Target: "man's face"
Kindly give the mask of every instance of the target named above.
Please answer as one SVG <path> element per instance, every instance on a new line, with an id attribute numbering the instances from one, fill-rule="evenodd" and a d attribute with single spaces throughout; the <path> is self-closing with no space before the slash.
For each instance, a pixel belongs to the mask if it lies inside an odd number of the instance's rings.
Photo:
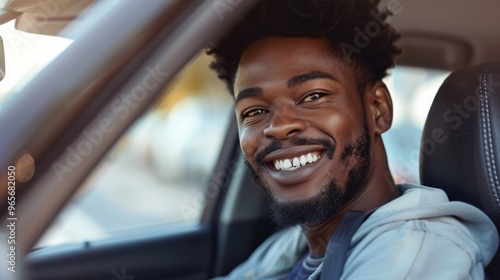
<path id="1" fill-rule="evenodd" d="M 350 67 L 333 56 L 327 41 L 323 39 L 270 37 L 257 41 L 246 50 L 241 58 L 235 80 L 236 109 L 241 147 L 253 176 L 271 198 L 274 217 L 280 226 L 284 227 L 296 224 L 318 224 L 335 214 L 363 189 L 366 176 L 370 169 L 370 136 L 365 117 L 362 95 L 358 91 L 354 73 Z"/>

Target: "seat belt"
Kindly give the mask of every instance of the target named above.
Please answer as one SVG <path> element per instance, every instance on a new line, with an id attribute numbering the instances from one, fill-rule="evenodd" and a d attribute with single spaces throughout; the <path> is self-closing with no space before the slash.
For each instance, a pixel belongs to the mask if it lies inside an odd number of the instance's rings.
<path id="1" fill-rule="evenodd" d="M 329 242 L 326 250 L 321 272 L 320 280 L 338 280 L 341 278 L 347 257 L 347 253 L 350 247 L 351 241 L 353 236 L 357 231 L 363 222 L 372 214 L 374 210 L 366 212 L 360 211 L 351 211 L 346 213 L 331 238 Z"/>

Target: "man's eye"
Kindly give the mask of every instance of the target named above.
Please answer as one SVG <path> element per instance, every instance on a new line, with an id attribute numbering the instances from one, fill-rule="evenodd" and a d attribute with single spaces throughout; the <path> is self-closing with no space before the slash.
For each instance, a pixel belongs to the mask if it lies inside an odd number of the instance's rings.
<path id="1" fill-rule="evenodd" d="M 321 93 L 315 92 L 317 93 L 313 93 L 306 96 L 302 101 L 303 102 L 309 102 L 319 99 L 327 94 Z"/>
<path id="2" fill-rule="evenodd" d="M 243 116 L 244 119 L 250 117 L 252 117 L 260 115 L 265 113 L 267 112 L 263 109 L 253 109 L 255 110 L 250 110 L 244 113 Z"/>

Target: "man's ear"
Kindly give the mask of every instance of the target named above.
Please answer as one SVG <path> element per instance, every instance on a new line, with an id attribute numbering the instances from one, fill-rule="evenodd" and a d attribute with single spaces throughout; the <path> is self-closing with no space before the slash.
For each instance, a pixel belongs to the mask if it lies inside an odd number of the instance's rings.
<path id="1" fill-rule="evenodd" d="M 365 93 L 365 108 L 367 115 L 372 118 L 374 132 L 380 135 L 386 131 L 391 127 L 393 118 L 393 105 L 391 97 L 387 88 L 385 84 L 381 81 L 377 81 L 370 87 L 369 87 Z"/>

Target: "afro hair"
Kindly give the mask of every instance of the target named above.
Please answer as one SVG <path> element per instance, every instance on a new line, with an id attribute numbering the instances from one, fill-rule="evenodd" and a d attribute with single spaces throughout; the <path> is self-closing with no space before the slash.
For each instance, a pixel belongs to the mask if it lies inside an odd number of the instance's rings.
<path id="1" fill-rule="evenodd" d="M 226 84 L 232 94 L 235 76 L 241 56 L 249 46 L 260 39 L 268 36 L 325 38 L 329 41 L 332 52 L 344 62 L 350 64 L 354 72 L 360 93 L 366 84 L 381 79 L 387 75 L 387 70 L 394 66 L 394 58 L 402 52 L 395 42 L 401 37 L 387 21 L 392 14 L 388 9 L 378 10 L 380 0 L 263 0 L 223 38 L 215 46 L 208 48 L 207 53 L 215 58 L 210 66 Z"/>

